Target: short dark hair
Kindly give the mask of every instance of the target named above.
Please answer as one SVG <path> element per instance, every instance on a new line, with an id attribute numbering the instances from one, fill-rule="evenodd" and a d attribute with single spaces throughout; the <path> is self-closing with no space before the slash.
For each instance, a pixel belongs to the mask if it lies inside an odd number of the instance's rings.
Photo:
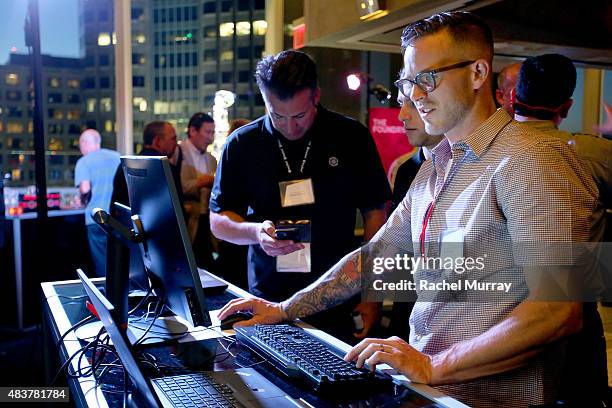
<path id="1" fill-rule="evenodd" d="M 209 114 L 201 112 L 197 112 L 199 113 L 196 113 L 190 118 L 187 129 L 188 129 L 188 133 L 189 135 L 189 130 L 192 126 L 193 127 L 198 131 L 199 131 L 203 124 L 206 123 L 214 123 L 214 120 Z"/>
<path id="2" fill-rule="evenodd" d="M 268 90 L 274 92 L 279 99 L 284 100 L 293 97 L 296 93 L 306 89 L 316 90 L 318 83 L 316 65 L 312 59 L 305 53 L 293 50 L 283 51 L 273 56 L 267 56 L 258 62 L 255 73 L 255 78 L 261 91 Z"/>
<path id="3" fill-rule="evenodd" d="M 163 121 L 155 121 L 148 123 L 145 127 L 143 131 L 143 142 L 145 146 L 149 146 L 153 144 L 153 141 L 156 136 L 163 134 L 163 130 L 165 126 L 170 123 Z"/>
<path id="4" fill-rule="evenodd" d="M 569 58 L 559 54 L 547 54 L 528 58 L 522 63 L 518 77 L 515 92 L 516 97 L 515 106 L 515 112 L 524 116 L 530 116 L 545 120 L 554 117 L 563 104 L 569 100 L 574 92 L 577 76 L 575 66 Z"/>
<path id="5" fill-rule="evenodd" d="M 417 39 L 440 32 L 446 28 L 456 43 L 475 43 L 485 47 L 491 59 L 493 55 L 493 37 L 491 29 L 484 20 L 472 13 L 463 11 L 452 11 L 439 13 L 418 21 L 409 24 L 403 31 L 401 38 L 401 42 L 402 52 Z"/>

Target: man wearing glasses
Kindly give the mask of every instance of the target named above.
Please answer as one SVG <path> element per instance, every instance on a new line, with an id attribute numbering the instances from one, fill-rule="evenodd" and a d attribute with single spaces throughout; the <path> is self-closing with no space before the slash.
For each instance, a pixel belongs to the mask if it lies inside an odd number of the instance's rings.
<path id="1" fill-rule="evenodd" d="M 372 240 L 370 248 L 388 258 L 403 252 L 418 258 L 419 264 L 403 274 L 417 283 L 417 300 L 410 317 L 410 343 L 395 337 L 384 339 L 364 339 L 344 357 L 360 366 L 386 363 L 415 382 L 429 384 L 473 407 L 523 407 L 551 404 L 558 399 L 558 371 L 563 362 L 565 339 L 581 329 L 581 302 L 549 300 L 568 299 L 564 282 L 573 278 L 576 251 L 559 251 L 556 243 L 582 242 L 591 240 L 591 215 L 596 206 L 597 188 L 567 145 L 512 120 L 504 109 L 496 110 L 492 92 L 493 39 L 489 27 L 479 18 L 468 12 L 444 12 L 410 24 L 402 34 L 404 76 L 396 84 L 403 95 L 414 102 L 428 134 L 445 134 L 445 138 L 432 150 L 433 158 L 423 164 L 404 200 Z M 375 272 L 368 262 L 372 255 L 355 250 L 310 286 L 282 302 L 272 303 L 259 299 L 233 300 L 221 310 L 220 319 L 238 310 L 253 310 L 254 318 L 241 324 L 272 323 L 299 318 L 329 307 L 362 290 L 362 278 L 367 284 Z M 428 261 L 445 259 L 482 262 L 462 270 Z M 471 286 L 475 282 L 482 284 L 482 291 Z M 508 291 L 500 290 L 502 284 L 510 284 Z"/>
<path id="2" fill-rule="evenodd" d="M 235 131 L 227 141 L 218 167 L 210 202 L 211 231 L 219 238 L 235 244 L 249 245 L 248 264 L 249 291 L 268 300 L 279 301 L 312 283 L 344 255 L 359 246 L 354 234 L 356 211 L 360 210 L 363 218 L 365 242 L 369 240 L 385 221 L 384 203 L 390 199 L 390 189 L 373 140 L 367 129 L 356 121 L 325 109 L 321 104 L 315 64 L 307 54 L 296 51 L 283 51 L 277 55 L 266 57 L 258 63 L 255 76 L 267 109 L 267 114 Z M 377 318 L 376 304 L 359 304 L 355 301 L 313 321 L 316 326 L 330 330 L 341 336 L 350 336 L 356 328 L 351 314 L 356 306 L 364 324 L 360 335 L 364 336 Z"/>

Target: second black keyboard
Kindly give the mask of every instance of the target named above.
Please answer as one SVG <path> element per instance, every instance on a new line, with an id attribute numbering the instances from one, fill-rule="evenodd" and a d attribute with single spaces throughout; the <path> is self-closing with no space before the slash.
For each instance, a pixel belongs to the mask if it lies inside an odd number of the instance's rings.
<path id="1" fill-rule="evenodd" d="M 240 341 L 261 353 L 270 360 L 275 367 L 289 377 L 296 377 L 304 379 L 311 383 L 317 391 L 323 392 L 348 390 L 353 392 L 364 387 L 369 388 L 373 385 L 382 382 L 390 383 L 391 379 L 375 374 L 364 368 L 358 369 L 355 364 L 344 361 L 339 351 L 334 352 L 329 346 L 299 327 L 286 324 L 280 325 L 259 325 L 235 328 L 236 338 Z"/>

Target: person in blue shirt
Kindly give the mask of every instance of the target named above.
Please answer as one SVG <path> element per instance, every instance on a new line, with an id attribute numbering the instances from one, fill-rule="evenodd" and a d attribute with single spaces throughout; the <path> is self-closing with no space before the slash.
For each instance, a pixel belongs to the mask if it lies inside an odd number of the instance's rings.
<path id="1" fill-rule="evenodd" d="M 101 147 L 101 137 L 98 131 L 91 129 L 87 129 L 80 136 L 79 142 L 80 150 L 83 156 L 77 161 L 75 171 L 75 186 L 79 187 L 82 202 L 86 205 L 85 220 L 89 245 L 97 276 L 104 276 L 106 271 L 106 233 L 94 222 L 90 212 L 95 208 L 101 208 L 108 212 L 110 211 L 110 204 L 113 191 L 113 179 L 117 168 L 120 163 L 120 156 L 118 152 Z"/>

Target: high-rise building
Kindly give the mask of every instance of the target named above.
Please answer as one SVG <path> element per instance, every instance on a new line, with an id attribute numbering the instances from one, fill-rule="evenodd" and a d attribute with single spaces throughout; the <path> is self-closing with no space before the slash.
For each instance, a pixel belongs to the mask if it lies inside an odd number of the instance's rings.
<path id="1" fill-rule="evenodd" d="M 80 91 L 82 80 L 81 59 L 43 56 L 42 60 L 43 68 L 42 72 L 43 98 L 45 105 L 44 115 L 47 165 L 47 174 L 49 185 L 71 185 L 74 175 L 74 166 L 80 155 L 78 140 L 83 121 L 82 100 Z M 24 186 L 34 184 L 35 177 L 34 172 L 33 121 L 31 81 L 31 59 L 29 55 L 11 54 L 8 63 L 0 66 L 0 168 L 3 175 L 9 172 L 12 186 Z"/>
<path id="2" fill-rule="evenodd" d="M 180 136 L 184 134 L 190 116 L 197 111 L 212 112 L 215 93 L 219 90 L 228 90 L 236 95 L 235 105 L 229 109 L 229 118 L 242 117 L 253 119 L 264 113 L 264 105 L 253 76 L 255 65 L 263 54 L 267 25 L 265 18 L 265 0 L 131 0 L 131 20 L 134 150 L 138 152 L 144 126 L 152 120 L 167 120 L 175 125 Z M 78 137 L 84 128 L 94 128 L 101 132 L 103 147 L 115 148 L 115 45 L 113 0 L 78 0 L 81 59 L 43 56 L 43 99 L 45 103 L 45 139 L 47 143 L 48 184 L 69 186 L 73 184 L 74 166 L 79 156 Z M 29 56 L 13 54 L 7 65 L 0 65 L 0 168 L 3 174 L 11 172 L 13 186 L 35 184 L 32 128 L 31 65 Z"/>

